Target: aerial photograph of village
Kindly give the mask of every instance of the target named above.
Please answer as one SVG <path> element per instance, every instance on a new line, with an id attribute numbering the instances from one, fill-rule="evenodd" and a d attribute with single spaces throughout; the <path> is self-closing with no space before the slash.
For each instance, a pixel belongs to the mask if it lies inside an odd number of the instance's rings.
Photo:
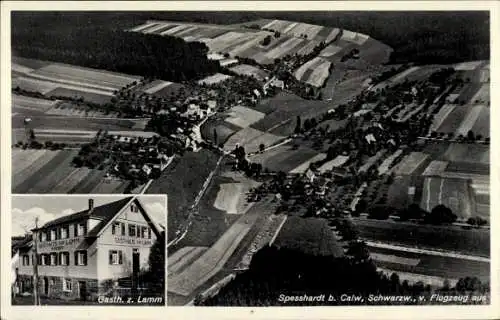
<path id="1" fill-rule="evenodd" d="M 273 306 L 490 304 L 490 11 L 278 11 L 220 11 L 40 12 L 18 11 L 11 14 L 12 194 L 84 194 L 89 199 L 99 194 L 120 194 L 134 199 L 149 195 L 167 195 L 166 229 L 153 229 L 155 235 L 165 231 L 167 306 Z M 29 250 L 24 243 L 11 254 Z M 118 254 L 109 261 L 120 263 Z"/>

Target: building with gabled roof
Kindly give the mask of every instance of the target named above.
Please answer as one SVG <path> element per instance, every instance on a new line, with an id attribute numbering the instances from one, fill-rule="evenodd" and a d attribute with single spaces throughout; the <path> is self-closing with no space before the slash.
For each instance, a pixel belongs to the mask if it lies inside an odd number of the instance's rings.
<path id="1" fill-rule="evenodd" d="M 18 255 L 17 264 L 12 266 L 15 270 L 15 283 L 20 293 L 33 291 L 34 264 L 36 263 L 39 276 L 38 291 L 42 297 L 70 300 L 95 300 L 100 296 L 107 296 L 118 290 L 124 295 L 131 294 L 133 289 L 141 290 L 141 281 L 140 274 L 149 269 L 148 261 L 151 247 L 160 237 L 164 237 L 162 226 L 155 222 L 137 197 L 128 197 L 96 207 L 93 199 L 88 199 L 88 208 L 84 210 L 49 221 L 42 226 L 32 230 L 33 234 L 31 238 L 17 243 L 12 256 Z"/>

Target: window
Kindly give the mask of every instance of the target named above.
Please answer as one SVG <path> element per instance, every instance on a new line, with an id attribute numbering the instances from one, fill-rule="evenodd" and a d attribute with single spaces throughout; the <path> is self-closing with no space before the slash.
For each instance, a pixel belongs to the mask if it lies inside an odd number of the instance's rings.
<path id="1" fill-rule="evenodd" d="M 109 264 L 112 265 L 119 265 L 123 264 L 123 256 L 122 251 L 118 250 L 110 250 L 109 253 Z"/>
<path id="2" fill-rule="evenodd" d="M 151 236 L 152 231 L 151 228 L 148 227 L 148 239 L 151 239 L 152 235 Z"/>
<path id="3" fill-rule="evenodd" d="M 48 255 L 46 254 L 41 254 L 40 257 L 40 261 L 41 263 L 39 264 L 46 266 L 44 265 L 48 265 L 48 260 L 49 262 Z"/>
<path id="4" fill-rule="evenodd" d="M 50 253 L 50 264 L 51 266 L 55 266 L 57 265 L 58 255 L 57 253 Z"/>
<path id="5" fill-rule="evenodd" d="M 63 286 L 63 291 L 70 292 L 72 291 L 72 280 L 70 279 L 63 278 L 63 282 L 62 280 Z"/>
<path id="6" fill-rule="evenodd" d="M 86 234 L 86 223 L 82 222 L 84 223 L 79 223 L 75 225 L 75 237 L 82 236 Z"/>
<path id="7" fill-rule="evenodd" d="M 65 266 L 69 265 L 69 252 L 60 252 L 59 255 L 59 264 L 63 266 Z"/>
<path id="8" fill-rule="evenodd" d="M 120 228 L 120 223 L 118 222 L 116 222 L 112 224 L 112 234 L 114 235 L 118 233 L 118 229 Z"/>
<path id="9" fill-rule="evenodd" d="M 75 265 L 82 266 L 87 265 L 87 251 L 75 251 L 74 254 L 75 261 Z"/>
<path id="10" fill-rule="evenodd" d="M 126 235 L 126 228 L 125 223 L 121 223 L 121 235 L 124 236 Z"/>
<path id="11" fill-rule="evenodd" d="M 69 226 L 65 226 L 60 228 L 60 239 L 65 239 L 69 238 Z"/>
<path id="12" fill-rule="evenodd" d="M 56 230 L 54 229 L 52 230 L 50 230 L 50 239 L 48 240 L 57 240 L 56 234 L 57 234 Z"/>
<path id="13" fill-rule="evenodd" d="M 23 255 L 22 258 L 22 264 L 23 266 L 27 266 L 31 265 L 29 263 L 30 258 L 29 260 L 29 255 Z"/>
<path id="14" fill-rule="evenodd" d="M 47 233 L 44 231 L 42 231 L 40 235 L 40 240 L 43 241 L 47 241 Z"/>
<path id="15" fill-rule="evenodd" d="M 129 224 L 129 236 L 132 237 L 136 236 L 136 226 L 132 224 Z"/>
<path id="16" fill-rule="evenodd" d="M 143 226 L 141 229 L 141 238 L 147 238 L 147 233 L 148 227 Z"/>
<path id="17" fill-rule="evenodd" d="M 131 212 L 139 212 L 138 208 L 135 204 L 131 204 L 130 208 L 131 210 Z"/>

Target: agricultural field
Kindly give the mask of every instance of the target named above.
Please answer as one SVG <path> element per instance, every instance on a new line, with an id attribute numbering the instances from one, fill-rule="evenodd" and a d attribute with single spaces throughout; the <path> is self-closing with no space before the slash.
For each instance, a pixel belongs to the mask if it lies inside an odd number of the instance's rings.
<path id="1" fill-rule="evenodd" d="M 263 167 L 273 171 L 279 171 L 296 173 L 299 172 L 305 172 L 309 166 L 309 163 L 323 159 L 327 156 L 323 154 L 318 156 L 318 152 L 305 146 L 300 146 L 295 149 L 291 144 L 284 144 L 263 153 L 259 153 L 249 157 L 250 162 L 260 163 Z"/>
<path id="2" fill-rule="evenodd" d="M 342 166 L 349 160 L 349 156 L 346 156 L 340 155 L 335 158 L 325 163 L 320 167 L 319 166 L 318 170 L 320 173 L 324 173 L 330 171 L 334 168 L 337 168 Z"/>
<path id="3" fill-rule="evenodd" d="M 422 225 L 386 220 L 382 221 L 370 219 L 359 219 L 355 218 L 353 221 L 360 231 L 360 238 L 367 240 L 379 242 L 384 242 L 425 249 L 443 250 L 447 250 L 460 253 L 486 257 L 490 257 L 490 232 L 486 229 L 478 229 L 466 230 L 458 227 Z"/>
<path id="4" fill-rule="evenodd" d="M 104 171 L 100 170 L 74 167 L 71 162 L 78 152 L 77 150 L 67 150 L 55 151 L 26 149 L 28 150 L 13 149 L 12 156 L 12 193 L 89 193 L 93 188 L 99 184 L 104 175 Z"/>
<path id="5" fill-rule="evenodd" d="M 314 255 L 331 255 L 339 257 L 343 255 L 342 247 L 338 244 L 333 233 L 330 229 L 326 220 L 315 218 L 303 218 L 295 216 L 289 216 L 287 220 L 281 229 L 276 238 L 273 245 L 279 248 L 286 248 L 299 250 Z"/>
<path id="6" fill-rule="evenodd" d="M 320 57 L 317 57 L 309 61 L 304 64 L 295 71 L 294 75 L 296 79 L 307 83 L 313 86 L 318 87 L 322 87 L 327 78 L 328 78 L 331 65 L 332 63 Z"/>
<path id="7" fill-rule="evenodd" d="M 246 153 L 253 153 L 259 151 L 260 144 L 263 144 L 267 147 L 282 141 L 285 138 L 273 134 L 262 131 L 249 127 L 247 127 L 230 136 L 228 140 L 224 143 L 224 150 L 229 151 L 234 150 L 237 145 L 245 148 Z"/>
<path id="8" fill-rule="evenodd" d="M 201 247 L 187 246 L 178 250 L 174 253 L 168 257 L 168 266 L 167 271 L 169 276 L 171 276 L 180 272 L 181 272 L 195 260 L 199 258 L 209 247 Z"/>
<path id="9" fill-rule="evenodd" d="M 469 190 L 469 183 L 465 179 L 460 179 L 433 177 L 427 177 L 424 182 L 423 193 L 420 206 L 425 210 L 429 212 L 436 206 L 440 204 L 443 204 L 452 210 L 459 218 L 465 219 L 476 215 L 471 207 L 471 202 Z"/>
<path id="10" fill-rule="evenodd" d="M 46 111 L 46 115 L 56 115 L 72 117 L 98 118 L 114 117 L 118 117 L 118 113 L 112 112 L 107 113 L 92 109 L 88 107 L 79 105 L 74 103 L 62 102 L 50 109 Z"/>
<path id="11" fill-rule="evenodd" d="M 210 85 L 219 83 L 231 78 L 231 76 L 220 73 L 216 73 L 216 74 L 209 76 L 203 79 L 198 81 L 199 84 L 204 85 Z"/>
<path id="12" fill-rule="evenodd" d="M 169 210 L 168 225 L 168 239 L 173 239 L 177 230 L 185 221 L 187 217 L 187 210 L 192 204 L 212 170 L 215 169 L 218 159 L 217 155 L 207 150 L 202 150 L 198 152 L 187 152 L 181 157 L 176 157 L 170 165 L 165 170 L 159 178 L 153 181 L 147 191 L 148 194 L 168 194 L 168 206 Z"/>
<path id="13" fill-rule="evenodd" d="M 232 108 L 228 111 L 229 117 L 225 118 L 225 121 L 231 124 L 241 128 L 245 128 L 262 119 L 266 116 L 264 113 L 242 106 L 236 106 Z"/>
<path id="14" fill-rule="evenodd" d="M 60 103 L 60 101 L 56 100 L 50 100 L 35 98 L 13 94 L 12 97 L 12 112 L 20 112 L 26 114 L 30 114 L 34 112 L 36 114 L 42 114 L 46 112 Z"/>
<path id="15" fill-rule="evenodd" d="M 262 216 L 266 216 L 271 214 L 269 207 L 269 200 L 255 204 L 245 215 L 244 213 L 219 239 L 196 260 L 183 270 L 183 271 L 168 277 L 168 291 L 183 296 L 188 296 L 195 290 L 211 278 L 220 271 L 237 248 L 240 243 L 256 222 Z"/>
<path id="16" fill-rule="evenodd" d="M 18 87 L 23 90 L 39 92 L 47 97 L 58 96 L 77 98 L 82 98 L 87 101 L 100 104 L 107 103 L 114 95 L 116 91 L 132 83 L 139 81 L 141 77 L 94 69 L 86 68 L 58 63 L 46 63 L 44 62 L 36 63 L 36 60 L 18 58 L 14 58 L 18 66 L 17 69 L 33 67 L 31 71 L 13 79 L 12 86 L 14 88 Z"/>
<path id="17" fill-rule="evenodd" d="M 368 247 L 370 252 L 370 256 L 378 266 L 386 269 L 390 269 L 397 272 L 406 272 L 419 275 L 424 275 L 438 277 L 445 279 L 455 279 L 455 281 L 473 274 L 481 279 L 481 281 L 488 281 L 490 274 L 490 264 L 485 261 L 478 261 L 459 258 L 404 251 L 404 247 L 398 250 L 396 249 L 383 248 L 378 246 L 371 246 L 369 242 Z M 442 283 L 438 285 L 442 286 Z"/>
<path id="18" fill-rule="evenodd" d="M 230 70 L 238 74 L 239 75 L 250 75 L 254 77 L 258 80 L 260 81 L 264 81 L 268 76 L 268 72 L 256 67 L 251 65 L 241 64 L 230 68 Z"/>
<path id="19" fill-rule="evenodd" d="M 397 175 L 409 175 L 414 174 L 416 170 L 426 163 L 427 158 L 428 159 L 429 155 L 425 153 L 421 152 L 411 152 L 409 155 L 405 156 L 403 160 L 395 166 L 394 173 Z"/>

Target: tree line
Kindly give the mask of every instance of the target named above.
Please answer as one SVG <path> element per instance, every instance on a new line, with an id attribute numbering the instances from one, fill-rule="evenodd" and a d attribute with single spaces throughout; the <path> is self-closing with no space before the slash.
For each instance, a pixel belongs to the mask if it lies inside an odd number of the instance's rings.
<path id="1" fill-rule="evenodd" d="M 20 28 L 12 28 L 12 49 L 16 55 L 28 58 L 60 62 L 93 68 L 178 82 L 202 78 L 218 71 L 220 67 L 217 61 L 212 61 L 207 58 L 208 48 L 204 43 L 196 42 L 186 42 L 180 38 L 150 34 L 144 34 L 109 28 L 107 26 L 84 24 L 75 24 L 54 28 L 50 25 L 41 25 L 36 22 L 36 17 L 32 17 L 35 21 L 34 23 L 23 23 Z"/>

